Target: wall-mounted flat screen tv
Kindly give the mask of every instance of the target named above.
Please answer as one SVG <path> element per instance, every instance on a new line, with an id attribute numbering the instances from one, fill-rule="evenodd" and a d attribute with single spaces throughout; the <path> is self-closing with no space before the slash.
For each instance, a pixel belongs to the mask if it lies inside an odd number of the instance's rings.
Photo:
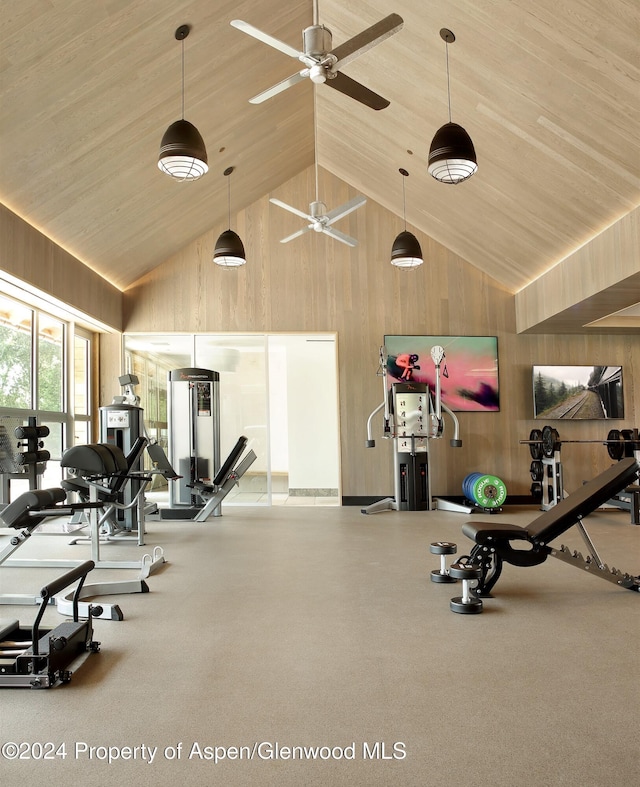
<path id="1" fill-rule="evenodd" d="M 386 335 L 384 339 L 386 354 L 386 365 L 387 383 L 389 387 L 394 383 L 410 380 L 428 384 L 431 394 L 435 394 L 435 366 L 431 356 L 431 349 L 435 346 L 441 346 L 446 354 L 441 365 L 441 401 L 453 411 L 495 412 L 499 410 L 498 354 L 497 337 L 477 336 L 410 336 Z"/>
<path id="2" fill-rule="evenodd" d="M 533 365 L 533 388 L 534 418 L 539 419 L 613 419 L 624 418 L 624 404 L 622 374 L 622 366 L 591 366 Z"/>

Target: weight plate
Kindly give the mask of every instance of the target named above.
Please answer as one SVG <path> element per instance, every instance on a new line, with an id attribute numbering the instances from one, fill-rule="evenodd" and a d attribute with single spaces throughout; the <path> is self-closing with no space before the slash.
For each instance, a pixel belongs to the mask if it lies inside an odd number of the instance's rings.
<path id="1" fill-rule="evenodd" d="M 542 481 L 544 474 L 544 468 L 543 464 L 541 460 L 532 460 L 530 467 L 530 474 L 533 481 Z"/>
<path id="2" fill-rule="evenodd" d="M 542 431 L 539 429 L 534 429 L 530 432 L 529 439 L 531 442 L 529 446 L 532 459 L 537 460 L 541 460 L 543 455 L 541 442 L 542 440 Z"/>
<path id="3" fill-rule="evenodd" d="M 437 555 L 444 555 L 455 554 L 457 550 L 457 546 L 454 542 L 440 541 L 431 543 L 430 548 L 430 552 Z"/>
<path id="4" fill-rule="evenodd" d="M 609 430 L 607 437 L 607 450 L 609 457 L 615 461 L 620 461 L 624 455 L 624 445 L 620 442 L 622 438 L 620 431 L 616 429 Z"/>
<path id="5" fill-rule="evenodd" d="M 633 457 L 634 453 L 633 430 L 629 429 L 624 429 L 620 432 L 625 442 L 624 447 L 624 457 Z"/>
<path id="6" fill-rule="evenodd" d="M 532 496 L 535 501 L 538 501 L 542 499 L 542 484 L 539 482 L 532 483 L 530 491 Z"/>
<path id="7" fill-rule="evenodd" d="M 481 507 L 488 508 L 495 508 L 499 507 L 505 502 L 507 495 L 506 487 L 503 481 L 499 478 L 495 476 L 483 475 L 474 482 L 473 487 L 473 498 Z"/>
<path id="8" fill-rule="evenodd" d="M 545 457 L 552 458 L 557 447 L 558 447 L 559 437 L 557 430 L 548 425 L 542 429 L 542 452 Z"/>

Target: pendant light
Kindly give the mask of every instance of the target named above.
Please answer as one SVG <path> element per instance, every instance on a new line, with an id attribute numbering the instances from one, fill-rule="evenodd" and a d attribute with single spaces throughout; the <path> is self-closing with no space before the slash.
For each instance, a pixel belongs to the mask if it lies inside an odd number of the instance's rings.
<path id="1" fill-rule="evenodd" d="M 404 178 L 409 175 L 408 171 L 402 168 L 398 170 L 403 177 L 403 216 L 405 228 L 395 239 L 392 247 L 391 260 L 391 264 L 402 269 L 409 269 L 417 267 L 423 263 L 422 251 L 419 243 L 416 237 L 411 233 L 406 230 L 406 214 L 405 183 Z"/>
<path id="2" fill-rule="evenodd" d="M 214 263 L 222 267 L 231 268 L 240 267 L 246 263 L 245 250 L 242 242 L 239 236 L 229 228 L 222 233 L 216 242 L 213 259 Z M 231 223 L 230 176 L 234 170 L 233 166 L 226 168 L 223 174 L 229 178 L 228 183 L 228 205 L 229 227 Z"/>
<path id="3" fill-rule="evenodd" d="M 451 122 L 451 105 L 449 75 L 448 45 L 456 40 L 453 32 L 443 27 L 440 31 L 441 38 L 446 42 L 447 88 L 449 112 L 449 121 L 438 130 L 432 140 L 428 160 L 428 172 L 439 182 L 454 184 L 459 183 L 471 177 L 477 170 L 477 164 L 475 151 L 472 140 L 464 128 L 457 124 Z"/>
<path id="4" fill-rule="evenodd" d="M 178 181 L 189 181 L 198 179 L 208 171 L 208 163 L 207 154 L 204 142 L 197 128 L 184 118 L 184 39 L 189 35 L 190 27 L 186 24 L 179 27 L 175 33 L 175 38 L 182 42 L 182 118 L 169 126 L 162 139 L 159 153 L 158 164 L 159 169 Z"/>

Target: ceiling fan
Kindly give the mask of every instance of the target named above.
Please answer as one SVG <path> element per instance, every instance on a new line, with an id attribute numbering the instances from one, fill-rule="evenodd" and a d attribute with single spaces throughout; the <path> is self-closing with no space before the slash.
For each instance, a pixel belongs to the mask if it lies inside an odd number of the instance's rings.
<path id="1" fill-rule="evenodd" d="M 332 35 L 330 30 L 318 23 L 317 3 L 314 3 L 314 24 L 303 30 L 303 51 L 298 51 L 291 46 L 241 20 L 232 20 L 230 24 L 245 33 L 302 62 L 305 67 L 279 83 L 249 99 L 250 103 L 261 103 L 308 77 L 316 84 L 325 84 L 375 110 L 379 110 L 388 106 L 390 102 L 339 70 L 347 64 L 401 29 L 403 25 L 403 19 L 397 14 L 391 14 L 332 50 Z"/>
<path id="2" fill-rule="evenodd" d="M 366 203 L 366 197 L 358 196 L 353 198 L 343 205 L 328 212 L 326 204 L 319 199 L 318 171 L 318 160 L 316 88 L 314 84 L 314 155 L 315 177 L 315 201 L 310 203 L 308 214 L 275 198 L 270 198 L 270 202 L 298 216 L 308 222 L 307 226 L 282 239 L 280 243 L 286 243 L 312 230 L 319 233 L 323 233 L 351 247 L 357 246 L 358 241 L 333 227 L 333 224 Z"/>
<path id="3" fill-rule="evenodd" d="M 323 233 L 351 247 L 355 247 L 358 241 L 331 226 L 340 219 L 352 212 L 366 203 L 366 197 L 358 196 L 332 211 L 326 212 L 326 204 L 318 200 L 316 194 L 316 201 L 311 203 L 307 214 L 275 198 L 271 198 L 270 202 L 292 213 L 309 222 L 306 227 L 282 239 L 280 243 L 286 243 L 298 237 L 311 230 Z"/>

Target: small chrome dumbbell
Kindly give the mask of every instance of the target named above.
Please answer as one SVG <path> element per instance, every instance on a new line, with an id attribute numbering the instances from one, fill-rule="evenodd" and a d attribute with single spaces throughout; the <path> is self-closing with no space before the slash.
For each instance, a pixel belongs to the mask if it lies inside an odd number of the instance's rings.
<path id="1" fill-rule="evenodd" d="M 446 565 L 446 556 L 455 554 L 457 550 L 457 545 L 453 542 L 439 541 L 430 544 L 430 552 L 440 556 L 440 569 L 431 571 L 431 581 L 438 583 L 453 583 L 457 580 L 451 576 Z"/>
<path id="2" fill-rule="evenodd" d="M 462 596 L 451 598 L 450 605 L 450 609 L 454 612 L 462 614 L 477 614 L 482 612 L 483 602 L 471 590 L 470 583 L 482 576 L 482 571 L 481 567 L 461 560 L 460 562 L 454 563 L 450 566 L 449 572 L 452 577 L 462 580 Z"/>

